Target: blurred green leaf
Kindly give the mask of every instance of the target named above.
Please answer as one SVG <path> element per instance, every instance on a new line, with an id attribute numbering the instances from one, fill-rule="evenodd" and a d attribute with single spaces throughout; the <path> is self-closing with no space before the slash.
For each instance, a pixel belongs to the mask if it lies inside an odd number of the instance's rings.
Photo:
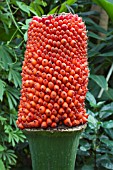
<path id="1" fill-rule="evenodd" d="M 2 125 L 6 123 L 7 119 L 1 116 L 0 115 L 0 120 Z"/>
<path id="2" fill-rule="evenodd" d="M 12 23 L 11 14 L 9 13 L 3 13 L 0 9 L 0 19 L 3 23 L 4 25 L 5 23 L 4 28 L 6 29 L 5 25 L 9 26 L 7 27 L 10 28 Z"/>
<path id="3" fill-rule="evenodd" d="M 39 5 L 43 5 L 41 6 L 45 7 L 47 6 L 47 3 L 45 1 L 41 0 L 35 0 L 33 1 Z"/>
<path id="4" fill-rule="evenodd" d="M 105 144 L 107 144 L 105 145 L 111 148 L 113 147 L 113 141 L 108 139 L 102 138 L 100 138 L 101 142 Z"/>
<path id="5" fill-rule="evenodd" d="M 93 30 L 93 29 L 103 33 L 102 33 L 107 34 L 107 31 L 102 27 L 95 22 L 91 18 L 87 17 L 84 18 L 85 23 L 86 22 L 87 25 L 90 26 L 90 29 L 89 29 L 90 33 L 92 33 L 90 30 Z M 95 36 L 95 34 L 93 34 L 94 37 L 93 38 L 96 38 Z M 97 40 L 99 38 L 100 39 L 100 36 L 99 37 L 97 37 Z M 96 44 L 101 46 L 101 44 Z M 92 12 L 92 11 L 89 11 Z M 91 15 L 91 14 L 89 13 Z M 92 35 L 92 34 L 91 34 Z"/>
<path id="6" fill-rule="evenodd" d="M 113 165 L 112 161 L 111 163 L 109 159 L 109 161 L 103 160 L 105 161 L 101 162 L 102 166 L 110 170 L 113 170 Z"/>
<path id="7" fill-rule="evenodd" d="M 96 75 L 92 75 L 91 73 L 90 77 L 92 80 L 96 82 L 99 86 L 105 90 L 108 90 L 108 84 L 105 78 L 103 77 L 105 76 Z"/>
<path id="8" fill-rule="evenodd" d="M 110 138 L 111 139 L 113 140 L 113 129 L 104 129 L 106 133 Z"/>
<path id="9" fill-rule="evenodd" d="M 65 11 L 69 10 L 69 8 L 68 9 L 66 5 L 70 6 L 70 5 L 74 4 L 77 0 L 66 0 L 65 2 L 61 4 L 61 6 L 59 10 L 59 13 L 63 12 L 67 12 Z M 71 11 L 69 11 L 69 12 L 70 12 Z"/>
<path id="10" fill-rule="evenodd" d="M 103 40 L 105 39 L 92 32 L 88 32 L 88 36 L 99 40 Z"/>
<path id="11" fill-rule="evenodd" d="M 113 19 L 113 1 L 111 0 L 92 0 L 95 2 L 103 8 L 108 14 L 112 21 Z"/>
<path id="12" fill-rule="evenodd" d="M 5 89 L 5 82 L 0 79 L 0 100 L 2 101 L 3 100 L 3 96 Z"/>
<path id="13" fill-rule="evenodd" d="M 15 85 L 15 87 L 19 87 L 17 86 L 21 87 L 21 76 L 19 72 L 18 71 L 19 68 L 16 66 L 19 66 L 17 62 L 16 64 L 11 65 L 9 71 L 8 80 L 13 82 Z"/>
<path id="14" fill-rule="evenodd" d="M 9 108 L 12 109 L 13 109 L 13 107 L 17 106 L 17 100 L 15 99 L 19 99 L 19 91 L 15 88 L 13 88 L 9 86 L 7 87 L 5 92 L 8 100 Z"/>
<path id="15" fill-rule="evenodd" d="M 70 6 L 76 2 L 78 1 L 76 0 L 66 0 L 66 1 L 61 4 L 62 5 L 57 6 L 51 10 L 48 14 L 52 14 L 57 13 L 67 12 L 67 10 L 70 12 L 69 10 L 72 10 L 74 13 L 73 9 L 70 8 Z M 69 6 L 66 6 L 67 5 Z"/>
<path id="16" fill-rule="evenodd" d="M 111 120 L 107 121 L 103 122 L 103 123 L 102 127 L 108 129 L 109 129 L 113 128 L 113 120 Z"/>
<path id="17" fill-rule="evenodd" d="M 113 100 L 113 89 L 112 88 L 108 88 L 108 90 L 104 91 L 102 95 L 102 100 Z"/>
<path id="18" fill-rule="evenodd" d="M 102 107 L 102 108 L 99 113 L 99 117 L 103 119 L 108 117 L 113 114 L 113 102 L 111 103 L 106 105 Z"/>
<path id="19" fill-rule="evenodd" d="M 24 25 L 22 27 L 23 30 L 28 30 L 29 24 L 32 20 L 31 18 L 26 20 Z"/>
<path id="20" fill-rule="evenodd" d="M 66 0 L 66 4 L 71 5 L 75 3 L 76 2 L 78 1 L 76 0 Z"/>
<path id="21" fill-rule="evenodd" d="M 94 170 L 94 166 L 92 165 L 84 165 L 81 170 Z"/>
<path id="22" fill-rule="evenodd" d="M 25 12 L 29 15 L 30 15 L 30 7 L 25 4 L 24 2 L 16 1 L 16 3 L 21 10 Z"/>
<path id="23" fill-rule="evenodd" d="M 5 167 L 3 162 L 1 158 L 0 161 L 0 168 L 1 170 L 5 170 Z"/>
<path id="24" fill-rule="evenodd" d="M 80 150 L 84 151 L 88 151 L 91 147 L 90 143 L 87 142 L 87 140 L 83 140 L 81 141 L 80 142 Z"/>
<path id="25" fill-rule="evenodd" d="M 96 100 L 94 96 L 89 92 L 87 92 L 86 97 L 86 99 L 90 102 L 91 106 L 92 104 L 95 105 L 96 105 Z"/>
<path id="26" fill-rule="evenodd" d="M 57 12 L 59 8 L 59 6 L 57 6 L 51 10 L 48 14 L 52 14 L 57 13 Z"/>
<path id="27" fill-rule="evenodd" d="M 4 148 L 1 144 L 0 147 L 0 152 L 4 151 Z"/>
<path id="28" fill-rule="evenodd" d="M 40 1 L 34 1 L 30 3 L 30 11 L 34 14 L 40 16 L 42 16 L 44 13 L 44 11 L 42 7 L 41 8 L 42 2 Z"/>
<path id="29" fill-rule="evenodd" d="M 97 121 L 93 116 L 89 115 L 88 118 L 88 122 L 91 123 L 95 128 L 97 125 Z"/>
<path id="30" fill-rule="evenodd" d="M 8 164 L 8 161 L 10 165 L 15 165 L 17 156 L 15 155 L 13 150 L 9 149 L 7 150 L 5 150 L 3 154 L 3 159 L 5 162 L 6 160 Z"/>
<path id="31" fill-rule="evenodd" d="M 110 51 L 110 52 L 99 54 L 99 56 L 104 57 L 106 57 L 113 56 L 113 51 Z"/>
<path id="32" fill-rule="evenodd" d="M 7 47 L 3 45 L 1 45 L 0 48 L 0 61 L 3 65 L 3 66 L 7 71 L 9 64 L 12 64 L 12 60 L 11 55 L 9 52 L 9 51 L 8 47 Z"/>

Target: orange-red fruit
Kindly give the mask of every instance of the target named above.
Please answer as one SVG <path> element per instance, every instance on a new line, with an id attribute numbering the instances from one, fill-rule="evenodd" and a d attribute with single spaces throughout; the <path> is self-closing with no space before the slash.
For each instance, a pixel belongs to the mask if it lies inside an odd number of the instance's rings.
<path id="1" fill-rule="evenodd" d="M 45 113 L 47 116 L 48 117 L 52 116 L 51 115 L 51 111 L 48 109 L 46 109 Z"/>
<path id="2" fill-rule="evenodd" d="M 74 93 L 74 91 L 73 90 L 69 90 L 67 94 L 69 97 L 73 97 Z"/>
<path id="3" fill-rule="evenodd" d="M 45 95 L 44 98 L 45 101 L 48 102 L 50 101 L 50 96 L 49 95 Z"/>
<path id="4" fill-rule="evenodd" d="M 40 114 L 44 114 L 46 109 L 44 106 L 40 106 L 39 111 Z"/>
<path id="5" fill-rule="evenodd" d="M 51 98 L 54 99 L 56 98 L 57 94 L 55 91 L 52 91 L 50 95 Z"/>
<path id="6" fill-rule="evenodd" d="M 47 118 L 47 122 L 46 120 L 48 126 L 50 126 L 52 124 L 52 120 L 49 118 Z"/>
<path id="7" fill-rule="evenodd" d="M 23 63 L 22 70 L 22 85 L 20 102 L 19 107 L 17 125 L 20 129 L 29 128 L 44 128 L 44 129 L 49 127 L 54 128 L 58 126 L 63 126 L 72 127 L 80 125 L 86 123 L 88 116 L 85 109 L 85 99 L 87 91 L 88 77 L 89 72 L 88 68 L 87 57 L 87 34 L 86 27 L 81 17 L 78 17 L 78 15 L 69 13 L 70 14 L 62 14 L 56 15 L 42 16 L 42 18 L 35 16 L 32 20 L 29 26 L 28 33 L 28 39 L 26 47 L 25 56 Z"/>
<path id="8" fill-rule="evenodd" d="M 57 127 L 57 123 L 55 122 L 54 121 L 51 125 L 52 129 L 53 128 Z"/>
<path id="9" fill-rule="evenodd" d="M 47 122 L 45 121 L 44 120 L 41 124 L 41 126 L 43 129 L 47 128 Z"/>
<path id="10" fill-rule="evenodd" d="M 49 88 L 52 89 L 54 88 L 54 84 L 51 82 L 49 82 L 48 85 Z"/>
<path id="11" fill-rule="evenodd" d="M 61 92 L 61 96 L 64 100 L 67 96 L 67 93 L 64 91 Z"/>
<path id="12" fill-rule="evenodd" d="M 64 120 L 64 124 L 69 127 L 73 126 L 72 125 L 70 118 L 67 118 Z"/>

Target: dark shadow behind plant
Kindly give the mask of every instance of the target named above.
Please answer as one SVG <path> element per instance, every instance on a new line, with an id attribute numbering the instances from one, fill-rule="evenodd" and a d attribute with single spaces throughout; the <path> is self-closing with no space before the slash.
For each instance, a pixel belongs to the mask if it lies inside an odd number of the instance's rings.
<path id="1" fill-rule="evenodd" d="M 17 170 L 21 169 L 26 170 L 30 170 L 30 155 L 27 142 L 24 135 L 23 135 L 22 131 L 18 130 L 15 124 L 17 113 L 20 93 L 19 93 L 21 85 L 21 65 L 24 57 L 25 45 L 27 37 L 27 31 L 28 25 L 33 15 L 41 15 L 50 13 L 51 14 L 56 12 L 58 13 L 63 11 L 68 12 L 77 13 L 82 16 L 87 26 L 88 34 L 89 38 L 88 53 L 89 66 L 90 70 L 89 91 L 87 95 L 86 103 L 87 111 L 89 114 L 89 122 L 88 126 L 86 130 L 83 134 L 81 138 L 76 164 L 76 170 L 90 170 L 97 169 L 102 170 L 113 169 L 113 109 L 113 76 L 111 67 L 113 63 L 113 33 L 112 29 L 113 23 L 109 21 L 108 31 L 106 31 L 98 25 L 99 15 L 99 13 L 95 11 L 90 10 L 92 4 L 91 0 L 86 1 L 84 0 L 69 0 L 65 1 L 61 0 L 53 0 L 52 2 L 49 0 L 43 1 L 39 0 L 31 1 L 23 1 L 9 0 L 11 1 L 6 0 L 5 2 L 1 1 L 0 4 L 0 30 L 3 34 L 0 34 L 0 99 L 0 166 L 4 170 L 12 169 Z M 99 36 L 99 32 L 105 33 L 106 39 Z M 105 81 L 108 74 L 111 74 L 109 82 Z M 103 88 L 103 92 L 101 96 L 98 95 Z M 96 16 L 98 20 L 94 20 L 92 16 Z"/>

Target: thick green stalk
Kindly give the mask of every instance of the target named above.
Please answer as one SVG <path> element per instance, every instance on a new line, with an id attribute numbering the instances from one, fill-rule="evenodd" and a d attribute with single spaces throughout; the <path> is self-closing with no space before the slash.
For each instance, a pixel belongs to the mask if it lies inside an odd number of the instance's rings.
<path id="1" fill-rule="evenodd" d="M 28 139 L 31 153 L 32 162 L 33 170 L 74 170 L 75 164 L 76 155 L 79 142 L 79 140 L 81 133 L 86 126 L 87 125 L 82 125 L 84 126 L 80 126 L 77 128 L 62 129 L 50 130 L 33 130 L 29 129 L 24 131 Z"/>

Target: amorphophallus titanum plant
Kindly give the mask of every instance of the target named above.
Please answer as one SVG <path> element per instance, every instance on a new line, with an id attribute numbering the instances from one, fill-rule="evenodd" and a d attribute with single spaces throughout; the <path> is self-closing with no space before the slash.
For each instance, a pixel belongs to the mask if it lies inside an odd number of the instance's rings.
<path id="1" fill-rule="evenodd" d="M 89 74 L 87 59 L 87 34 L 86 27 L 80 16 L 69 13 L 64 13 L 57 15 L 52 15 L 44 16 L 41 18 L 34 16 L 29 26 L 28 33 L 28 37 L 25 54 L 25 57 L 22 68 L 22 87 L 19 108 L 18 116 L 17 125 L 20 129 L 24 129 L 25 134 L 27 135 L 30 146 L 31 154 L 32 158 L 33 170 L 74 170 L 75 158 L 80 135 L 86 124 L 88 116 L 86 112 L 85 105 L 85 99 L 87 90 L 88 78 L 88 72 Z"/>

